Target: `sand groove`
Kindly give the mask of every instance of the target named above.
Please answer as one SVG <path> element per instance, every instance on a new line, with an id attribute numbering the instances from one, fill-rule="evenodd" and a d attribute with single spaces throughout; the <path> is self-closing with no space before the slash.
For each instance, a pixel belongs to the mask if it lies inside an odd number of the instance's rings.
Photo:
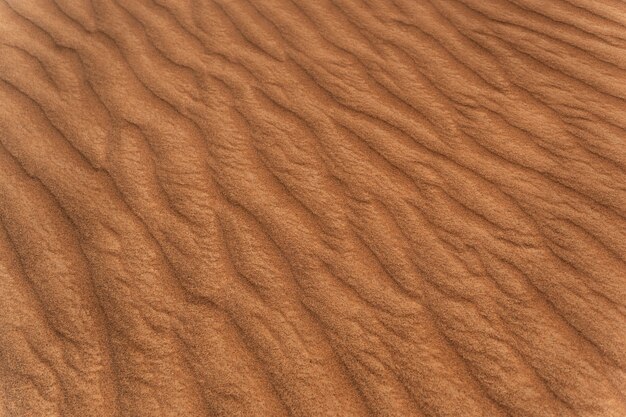
<path id="1" fill-rule="evenodd" d="M 0 0 L 0 416 L 549 416 L 620 417 L 626 412 L 626 2 L 606 0 Z"/>

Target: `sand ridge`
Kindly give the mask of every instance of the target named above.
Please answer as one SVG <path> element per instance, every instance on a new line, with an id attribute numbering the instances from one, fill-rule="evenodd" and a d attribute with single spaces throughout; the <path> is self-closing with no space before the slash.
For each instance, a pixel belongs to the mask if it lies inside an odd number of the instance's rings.
<path id="1" fill-rule="evenodd" d="M 0 0 L 0 416 L 421 416 L 551 416 L 622 417 L 626 411 L 626 2 L 611 0 Z"/>

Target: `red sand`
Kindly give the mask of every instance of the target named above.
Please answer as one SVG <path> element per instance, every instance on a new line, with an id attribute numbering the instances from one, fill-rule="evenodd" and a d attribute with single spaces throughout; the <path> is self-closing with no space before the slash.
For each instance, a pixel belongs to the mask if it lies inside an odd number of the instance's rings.
<path id="1" fill-rule="evenodd" d="M 626 2 L 613 0 L 0 0 L 0 417 L 63 416 L 390 416 L 459 417 L 535 416 L 626 417 Z"/>

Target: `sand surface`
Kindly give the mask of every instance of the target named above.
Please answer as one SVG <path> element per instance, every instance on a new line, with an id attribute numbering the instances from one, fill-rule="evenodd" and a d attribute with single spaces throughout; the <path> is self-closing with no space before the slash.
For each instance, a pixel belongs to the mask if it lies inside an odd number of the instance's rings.
<path id="1" fill-rule="evenodd" d="M 0 0 L 0 417 L 228 416 L 626 417 L 626 1 L 613 0 Z"/>

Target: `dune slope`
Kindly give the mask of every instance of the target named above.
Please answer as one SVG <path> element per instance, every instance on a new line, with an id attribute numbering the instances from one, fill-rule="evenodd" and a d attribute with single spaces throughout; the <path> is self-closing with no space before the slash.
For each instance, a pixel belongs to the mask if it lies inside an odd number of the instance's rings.
<path id="1" fill-rule="evenodd" d="M 0 0 L 0 417 L 61 416 L 371 416 L 467 417 L 534 416 L 623 417 L 626 407 L 626 2 L 611 0 Z"/>

